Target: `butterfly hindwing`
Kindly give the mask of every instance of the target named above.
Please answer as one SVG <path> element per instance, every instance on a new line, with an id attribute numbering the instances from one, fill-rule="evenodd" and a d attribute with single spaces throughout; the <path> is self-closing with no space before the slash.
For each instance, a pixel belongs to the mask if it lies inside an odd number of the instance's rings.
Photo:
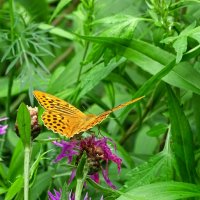
<path id="1" fill-rule="evenodd" d="M 90 120 L 86 121 L 85 122 L 82 126 L 81 126 L 79 131 L 82 132 L 86 131 L 92 128 L 103 121 L 104 120 L 105 120 L 112 111 L 110 110 L 108 111 L 107 111 L 97 116 L 92 117 Z"/>
<path id="2" fill-rule="evenodd" d="M 43 121 L 45 126 L 49 129 L 56 133 L 58 133 L 64 135 L 68 137 L 72 137 L 74 135 L 80 133 L 76 131 L 79 126 L 81 123 L 81 118 L 74 117 L 70 117 L 67 115 L 62 115 L 64 114 L 49 111 L 45 111 L 42 115 L 42 119 Z"/>

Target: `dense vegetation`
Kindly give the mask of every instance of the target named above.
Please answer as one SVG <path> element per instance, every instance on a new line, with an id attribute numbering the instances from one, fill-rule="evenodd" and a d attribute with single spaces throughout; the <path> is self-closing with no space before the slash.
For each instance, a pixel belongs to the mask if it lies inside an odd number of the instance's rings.
<path id="1" fill-rule="evenodd" d="M 32 200 L 41 199 L 75 199 L 90 199 L 150 200 L 200 199 L 199 179 L 200 175 L 199 163 L 200 151 L 200 57 L 200 0 L 194 0 L 59 0 L 10 0 L 0 2 L 0 89 L 0 199 Z M 102 123 L 74 139 L 70 139 L 47 129 L 41 119 L 44 109 L 38 103 L 33 94 L 35 89 L 55 96 L 68 102 L 86 114 L 99 114 L 120 104 L 142 96 L 146 96 L 137 102 L 110 114 Z M 70 112 L 58 104 L 59 108 L 48 108 L 50 113 L 56 109 L 68 116 Z M 38 107 L 39 111 L 29 108 L 25 105 Z M 71 119 L 76 120 L 70 113 Z M 100 181 L 96 178 L 99 173 Z"/>

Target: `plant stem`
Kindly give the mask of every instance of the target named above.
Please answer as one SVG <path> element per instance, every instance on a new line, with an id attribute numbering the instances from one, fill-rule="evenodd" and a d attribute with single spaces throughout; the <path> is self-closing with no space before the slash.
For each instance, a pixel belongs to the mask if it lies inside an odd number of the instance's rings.
<path id="1" fill-rule="evenodd" d="M 77 85 L 80 80 L 80 77 L 82 73 L 82 70 L 84 65 L 84 61 L 85 61 L 89 46 L 89 42 L 87 40 L 86 43 L 84 53 L 82 60 L 82 61 L 78 75 L 77 80 Z"/>
<path id="2" fill-rule="evenodd" d="M 10 108 L 11 96 L 13 81 L 14 70 L 12 69 L 9 75 L 9 79 L 8 88 L 7 96 L 6 111 L 7 117 L 10 117 Z M 11 44 L 14 40 L 14 13 L 13 0 L 9 0 L 9 6 L 10 22 L 10 30 L 11 40 Z"/>
<path id="3" fill-rule="evenodd" d="M 28 200 L 29 198 L 29 169 L 30 153 L 30 147 L 28 146 L 26 146 L 24 150 L 24 200 Z"/>
<path id="4" fill-rule="evenodd" d="M 9 119 L 10 115 L 10 109 L 11 95 L 13 83 L 14 70 L 12 69 L 9 75 L 8 89 L 7 93 L 6 110 L 6 115 Z M 10 29 L 11 37 L 11 43 L 14 39 L 14 13 L 13 0 L 9 0 L 9 7 L 10 11 L 9 9 L 10 19 L 10 27 L 11 31 Z M 2 141 L 0 145 L 0 158 L 2 155 L 3 150 L 4 146 L 4 143 L 6 139 L 6 134 L 4 134 L 1 139 L 2 139 Z"/>
<path id="5" fill-rule="evenodd" d="M 84 23 L 84 33 L 85 35 L 89 35 L 92 31 L 93 14 L 94 12 L 94 0 L 90 0 L 92 1 L 88 1 L 88 4 L 85 8 L 83 3 L 83 8 L 84 8 L 86 12 L 87 10 L 87 15 L 86 19 Z M 89 41 L 86 41 L 85 44 L 85 48 L 82 61 L 78 75 L 77 80 L 77 84 L 80 80 L 80 78 L 84 64 L 84 62 L 86 58 L 89 47 Z"/>
<path id="6" fill-rule="evenodd" d="M 9 0 L 9 5 L 10 11 L 9 9 L 10 13 L 9 11 L 10 17 L 10 23 L 11 27 L 10 25 L 11 31 L 11 42 L 13 42 L 14 38 L 14 13 L 13 0 Z"/>
<path id="7" fill-rule="evenodd" d="M 75 200 L 80 200 L 81 198 L 82 191 L 85 179 L 77 179 L 77 182 L 75 194 Z"/>

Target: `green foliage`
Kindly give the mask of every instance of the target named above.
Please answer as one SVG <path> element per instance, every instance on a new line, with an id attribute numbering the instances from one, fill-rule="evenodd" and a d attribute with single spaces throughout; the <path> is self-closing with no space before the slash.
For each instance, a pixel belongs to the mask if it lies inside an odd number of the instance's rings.
<path id="1" fill-rule="evenodd" d="M 181 174 L 183 181 L 192 182 L 194 182 L 195 172 L 194 168 L 195 164 L 194 157 L 193 151 L 194 153 L 194 147 L 191 128 L 187 119 L 179 104 L 178 100 L 169 87 L 168 90 L 168 101 L 171 126 L 172 137 L 174 142 L 172 146 L 177 162 L 179 162 L 178 165 L 180 168 L 179 170 Z"/>
<path id="2" fill-rule="evenodd" d="M 199 192 L 199 187 L 195 185 L 179 182 L 159 182 L 151 184 L 135 188 L 117 198 L 117 200 L 127 200 L 131 199 L 140 200 L 147 200 L 151 199 L 160 200 L 160 199 L 165 200 L 170 200 L 183 199 L 191 197 L 199 197 L 200 193 Z"/>
<path id="3" fill-rule="evenodd" d="M 200 167 L 199 163 L 200 141 L 199 129 L 200 111 L 199 106 L 200 96 L 200 66 L 199 62 L 200 46 L 200 0 L 194 0 L 123 0 L 83 0 L 79 1 L 63 0 L 48 1 L 42 0 L 10 0 L 1 2 L 0 21 L 0 62 L 0 115 L 9 117 L 7 134 L 0 136 L 0 200 L 7 199 L 24 199 L 24 158 L 30 165 L 30 171 L 25 179 L 29 184 L 29 196 L 30 200 L 43 199 L 48 199 L 47 191 L 62 190 L 62 199 L 68 198 L 68 194 L 79 190 L 79 198 L 83 199 L 86 193 L 93 199 L 100 199 L 102 195 L 107 199 L 136 199 L 140 200 L 159 199 L 165 200 L 180 199 L 199 199 L 200 192 L 199 187 Z M 32 94 L 33 90 L 41 90 L 58 97 L 69 102 L 87 114 L 98 114 L 110 109 L 115 106 L 141 96 L 146 96 L 141 101 L 113 113 L 100 125 L 100 135 L 96 127 L 92 129 L 96 136 L 101 137 L 101 135 L 111 138 L 116 145 L 116 154 L 122 158 L 122 166 L 121 173 L 117 174 L 116 165 L 112 163 L 108 165 L 108 175 L 113 184 L 117 186 L 117 190 L 113 190 L 106 185 L 100 172 L 100 184 L 95 183 L 88 175 L 87 160 L 84 156 L 78 161 L 74 158 L 75 166 L 70 164 L 64 159 L 58 163 L 53 162 L 61 149 L 52 144 L 53 139 L 68 139 L 42 127 L 39 137 L 33 137 L 31 132 L 33 123 L 25 104 L 34 106 L 38 105 Z M 72 170 L 78 166 L 77 176 L 71 184 L 67 185 Z M 24 147 L 28 147 L 30 159 L 24 156 Z M 19 136 L 15 135 L 14 124 L 18 124 Z M 42 124 L 41 116 L 44 109 L 39 109 L 39 124 Z M 85 180 L 87 184 L 87 188 L 81 188 Z"/>
<path id="4" fill-rule="evenodd" d="M 25 104 L 23 103 L 22 103 L 19 108 L 18 110 L 17 119 L 17 123 L 19 134 L 25 148 L 26 146 L 30 147 L 31 135 L 31 119 L 30 114 Z"/>

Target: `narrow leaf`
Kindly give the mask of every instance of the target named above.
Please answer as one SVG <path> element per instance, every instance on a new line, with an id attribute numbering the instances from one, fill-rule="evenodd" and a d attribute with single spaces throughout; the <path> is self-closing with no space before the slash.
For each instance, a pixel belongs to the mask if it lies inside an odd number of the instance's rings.
<path id="1" fill-rule="evenodd" d="M 19 107 L 17 115 L 17 123 L 19 131 L 20 137 L 22 140 L 24 146 L 30 146 L 31 136 L 31 119 L 30 114 L 25 104 L 23 103 L 21 103 L 21 105 Z"/>
<path id="2" fill-rule="evenodd" d="M 76 173 L 76 178 L 79 179 L 85 179 L 88 171 L 87 158 L 86 153 L 84 153 L 81 158 L 78 165 Z"/>
<path id="3" fill-rule="evenodd" d="M 159 124 L 155 126 L 150 129 L 147 133 L 149 136 L 156 137 L 160 135 L 165 133 L 168 127 L 166 124 Z"/>
<path id="4" fill-rule="evenodd" d="M 50 22 L 54 19 L 57 14 L 68 4 L 72 1 L 70 0 L 60 0 L 60 1 L 57 6 L 52 15 L 50 19 Z"/>
<path id="5" fill-rule="evenodd" d="M 116 47 L 119 51 L 117 53 L 125 57 L 129 60 L 133 62 L 144 70 L 153 75 L 154 75 L 170 62 L 175 59 L 174 55 L 158 47 L 152 45 L 143 41 L 137 40 L 132 39 L 131 41 L 112 37 L 96 37 L 82 36 L 78 35 L 78 37 L 94 42 L 99 43 L 104 45 L 108 45 L 112 46 L 112 48 Z M 190 66 L 190 63 L 183 63 L 181 62 L 172 69 L 162 80 L 172 85 L 186 90 L 190 90 L 200 95 L 200 74 Z M 184 60 L 184 55 L 182 59 Z"/>
<path id="6" fill-rule="evenodd" d="M 167 87 L 168 95 L 168 105 L 170 117 L 171 127 L 172 141 L 172 151 L 174 152 L 177 162 L 180 173 L 181 176 L 183 181 L 192 182 L 194 182 L 195 169 L 194 154 L 193 139 L 193 135 L 188 121 L 177 98 L 173 92 L 170 87 Z"/>
<path id="7" fill-rule="evenodd" d="M 21 176 L 19 176 L 13 184 L 12 182 L 12 184 L 8 191 L 6 195 L 5 200 L 12 200 L 17 193 L 23 188 L 23 177 Z"/>
<path id="8" fill-rule="evenodd" d="M 176 63 L 179 63 L 181 60 L 184 52 L 185 53 L 187 49 L 187 38 L 186 36 L 182 36 L 180 37 L 174 42 L 173 46 L 175 50 L 177 53 L 176 59 Z"/>
<path id="9" fill-rule="evenodd" d="M 179 182 L 174 182 L 170 181 L 172 182 L 161 182 L 150 184 L 143 186 L 135 188 L 117 198 L 117 200 L 151 200 L 170 200 L 185 199 L 191 197 L 200 197 L 200 190 L 199 186 L 192 184 L 185 183 Z"/>

